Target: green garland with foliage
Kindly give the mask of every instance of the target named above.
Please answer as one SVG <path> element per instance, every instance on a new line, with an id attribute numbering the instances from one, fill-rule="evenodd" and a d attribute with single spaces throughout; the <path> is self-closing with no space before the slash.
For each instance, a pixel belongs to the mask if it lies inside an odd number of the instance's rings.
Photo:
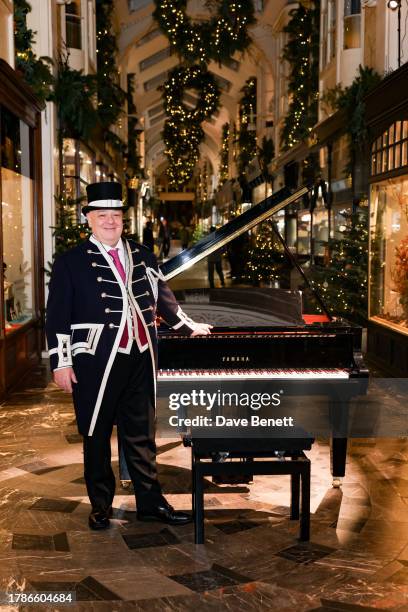
<path id="1" fill-rule="evenodd" d="M 199 145 L 205 137 L 200 123 L 209 117 L 219 106 L 220 91 L 214 79 L 207 70 L 206 65 L 211 61 L 228 62 L 236 51 L 243 51 L 252 43 L 247 28 L 256 21 L 253 0 L 215 0 L 212 6 L 206 6 L 215 12 L 207 22 L 195 23 L 186 14 L 187 0 L 155 0 L 156 8 L 153 15 L 170 44 L 188 67 L 177 68 L 170 73 L 168 80 L 164 86 L 164 104 L 168 117 L 164 127 L 163 136 L 165 144 L 165 152 L 169 163 L 167 173 L 171 187 L 179 189 L 192 178 L 195 166 L 199 158 Z M 185 87 L 191 87 L 199 91 L 199 100 L 195 109 L 191 111 L 181 102 Z M 188 76 L 189 72 L 198 76 L 192 78 Z"/>
<path id="2" fill-rule="evenodd" d="M 223 124 L 222 128 L 221 147 L 220 154 L 219 177 L 219 181 L 221 185 L 228 180 L 229 176 L 229 162 L 230 140 L 230 125 L 228 122 Z"/>
<path id="3" fill-rule="evenodd" d="M 155 0 L 155 8 L 153 15 L 160 28 L 168 39 L 173 50 L 188 63 L 215 61 L 221 63 L 231 58 L 235 52 L 242 52 L 250 45 L 251 41 L 248 31 L 248 27 L 256 22 L 253 0 L 217 0 L 207 7 L 216 8 L 216 14 L 210 17 L 208 21 L 196 23 L 186 14 L 187 0 Z"/>
<path id="4" fill-rule="evenodd" d="M 220 90 L 212 73 L 197 65 L 193 66 L 183 66 L 177 67 L 171 71 L 168 79 L 163 88 L 163 98 L 164 108 L 167 114 L 172 118 L 182 123 L 189 122 L 198 122 L 200 123 L 213 114 L 217 110 L 219 103 Z M 183 96 L 186 89 L 195 89 L 198 93 L 198 100 L 196 106 L 191 109 L 183 104 Z"/>
<path id="5" fill-rule="evenodd" d="M 365 106 L 364 97 L 375 87 L 379 84 L 382 79 L 381 75 L 373 69 L 369 67 L 364 67 L 360 65 L 358 70 L 358 74 L 349 87 L 343 88 L 339 85 L 327 91 L 322 98 L 322 102 L 327 104 L 331 109 L 340 110 L 344 110 L 346 114 L 346 120 L 345 124 L 347 132 L 349 136 L 349 162 L 345 169 L 345 174 L 350 174 L 354 165 L 354 161 L 358 155 L 363 154 L 367 140 L 367 127 L 365 117 Z"/>
<path id="6" fill-rule="evenodd" d="M 256 129 L 249 129 L 251 120 L 254 121 L 256 117 L 257 101 L 257 81 L 256 77 L 249 77 L 241 90 L 242 94 L 239 103 L 239 114 L 240 124 L 238 132 L 238 149 L 237 164 L 238 172 L 241 176 L 245 174 L 245 170 L 251 161 L 257 154 L 257 150 Z"/>
<path id="7" fill-rule="evenodd" d="M 58 64 L 58 70 L 52 99 L 56 103 L 59 121 L 60 138 L 67 137 L 80 138 L 85 140 L 89 138 L 93 130 L 97 127 L 99 120 L 98 112 L 93 105 L 92 100 L 96 93 L 97 89 L 97 83 L 94 75 L 84 75 L 82 70 L 80 71 L 70 68 L 67 55 L 60 57 Z"/>
<path id="8" fill-rule="evenodd" d="M 317 120 L 318 106 L 319 44 L 320 0 L 315 0 L 307 5 L 302 3 L 295 9 L 290 11 L 290 20 L 284 30 L 288 35 L 288 41 L 283 50 L 282 58 L 289 63 L 288 92 L 290 99 L 288 111 L 285 117 L 280 136 L 282 149 L 287 150 L 309 137 L 311 131 Z"/>
<path id="9" fill-rule="evenodd" d="M 98 111 L 100 122 L 103 129 L 106 129 L 115 124 L 123 111 L 126 100 L 126 93 L 120 86 L 116 58 L 118 50 L 116 36 L 113 30 L 113 22 L 114 0 L 96 0 L 96 20 L 97 42 L 97 77 Z"/>
<path id="10" fill-rule="evenodd" d="M 180 188 L 191 179 L 199 156 L 199 147 L 204 138 L 204 132 L 201 126 L 202 121 L 209 118 L 218 108 L 220 95 L 220 91 L 215 78 L 204 66 L 180 66 L 173 69 L 170 73 L 168 79 L 163 88 L 163 97 L 164 107 L 168 117 L 165 123 L 163 131 L 163 137 L 165 145 L 165 153 L 168 159 L 167 174 L 171 188 Z M 198 90 L 199 94 L 197 105 L 190 110 L 183 102 L 183 96 L 186 88 Z"/>
<path id="11" fill-rule="evenodd" d="M 128 128 L 127 167 L 126 171 L 129 178 L 140 176 L 141 172 L 141 157 L 137 154 L 138 148 L 139 133 L 136 128 L 138 121 L 136 114 L 137 110 L 133 100 L 135 88 L 135 73 L 129 73 L 127 77 L 128 86 L 127 91 Z"/>
<path id="12" fill-rule="evenodd" d="M 54 78 L 52 72 L 52 60 L 45 56 L 38 58 L 33 51 L 34 38 L 36 33 L 27 27 L 27 15 L 32 9 L 29 3 L 25 0 L 14 0 L 14 37 L 16 57 L 16 69 L 20 71 L 24 77 L 25 81 L 30 85 L 38 99 L 42 102 L 51 99 L 54 82 Z"/>

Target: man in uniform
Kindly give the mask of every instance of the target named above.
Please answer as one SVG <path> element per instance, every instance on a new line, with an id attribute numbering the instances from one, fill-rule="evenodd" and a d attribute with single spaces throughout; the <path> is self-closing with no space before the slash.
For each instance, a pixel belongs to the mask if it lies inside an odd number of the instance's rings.
<path id="1" fill-rule="evenodd" d="M 59 256 L 54 265 L 49 289 L 46 328 L 51 366 L 55 383 L 66 392 L 72 393 L 79 432 L 83 435 L 85 480 L 92 508 L 89 518 L 90 529 L 108 528 L 115 488 L 115 480 L 111 465 L 110 441 L 113 425 L 116 421 L 136 497 L 138 520 L 158 520 L 170 524 L 183 524 L 192 520 L 189 514 L 175 511 L 163 497 L 157 477 L 155 436 L 155 372 L 157 357 L 157 344 L 155 320 L 156 311 L 169 326 L 181 333 L 191 335 L 209 334 L 211 326 L 194 322 L 183 312 L 161 274 L 155 257 L 146 247 L 122 238 L 124 206 L 122 200 L 122 188 L 119 183 L 103 182 L 87 186 L 88 204 L 83 209 L 93 233 L 89 240 Z"/>

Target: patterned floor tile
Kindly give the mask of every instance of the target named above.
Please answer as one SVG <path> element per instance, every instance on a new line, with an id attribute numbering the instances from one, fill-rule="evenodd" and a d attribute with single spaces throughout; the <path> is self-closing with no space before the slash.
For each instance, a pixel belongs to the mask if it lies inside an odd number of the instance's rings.
<path id="1" fill-rule="evenodd" d="M 57 534 L 53 536 L 49 535 L 14 533 L 12 541 L 12 548 L 15 550 L 54 550 L 60 552 L 69 552 L 69 546 L 66 533 L 64 531 L 63 533 Z"/>
<path id="2" fill-rule="evenodd" d="M 312 563 L 334 552 L 336 549 L 309 542 L 301 543 L 282 550 L 277 553 L 277 555 L 297 563 Z"/>
<path id="3" fill-rule="evenodd" d="M 203 571 L 186 574 L 169 576 L 170 578 L 194 591 L 199 592 L 210 591 L 224 587 L 236 585 L 242 583 L 247 583 L 252 581 L 251 579 L 241 575 L 222 566 L 214 564 L 210 570 Z"/>
<path id="4" fill-rule="evenodd" d="M 79 501 L 69 500 L 58 498 L 53 499 L 51 498 L 40 498 L 28 509 L 32 510 L 45 511 L 65 513 L 72 513 L 77 507 L 80 503 Z"/>
<path id="5" fill-rule="evenodd" d="M 237 533 L 245 530 L 252 529 L 259 526 L 261 524 L 250 521 L 240 520 L 232 521 L 221 523 L 216 523 L 215 527 L 223 532 L 223 533 L 228 535 Z"/>
<path id="6" fill-rule="evenodd" d="M 87 576 L 85 579 L 78 583 L 72 582 L 58 582 L 36 581 L 31 580 L 30 583 L 37 591 L 56 592 L 66 592 L 70 591 L 75 592 L 77 601 L 116 601 L 121 599 L 119 596 L 111 591 L 91 576 Z"/>
<path id="7" fill-rule="evenodd" d="M 128 534 L 121 535 L 129 549 L 138 549 L 154 547 L 166 546 L 179 543 L 179 539 L 168 529 L 164 529 L 157 533 Z"/>

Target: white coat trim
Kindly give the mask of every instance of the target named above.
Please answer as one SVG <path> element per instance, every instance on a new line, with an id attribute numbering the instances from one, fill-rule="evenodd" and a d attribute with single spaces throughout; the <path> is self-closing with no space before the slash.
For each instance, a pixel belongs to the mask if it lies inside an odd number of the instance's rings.
<path id="1" fill-rule="evenodd" d="M 180 323 L 179 323 L 174 326 L 171 327 L 174 329 L 179 329 L 182 325 L 186 325 L 188 327 L 193 331 L 195 330 L 196 326 L 195 322 L 184 313 L 184 312 L 179 305 L 176 315 L 180 318 Z"/>
<path id="2" fill-rule="evenodd" d="M 160 270 L 156 271 L 155 269 L 150 267 L 146 267 L 146 273 L 150 286 L 151 286 L 155 302 L 157 302 L 158 298 L 158 286 L 159 280 L 160 280 L 164 281 L 164 277 Z"/>
<path id="3" fill-rule="evenodd" d="M 132 289 L 132 279 L 134 267 L 131 248 L 129 242 L 125 241 L 125 246 L 127 249 L 130 267 L 129 269 L 128 284 L 128 294 L 130 298 L 130 301 L 133 306 L 138 314 L 141 322 L 144 327 L 148 343 L 148 348 L 149 348 L 152 366 L 153 382 L 154 399 L 154 403 L 155 415 L 156 413 L 156 389 L 157 385 L 156 376 L 156 369 L 155 365 L 154 352 L 150 335 L 147 325 L 144 318 L 141 313 L 140 308 L 133 294 Z M 146 347 L 138 350 L 145 351 Z"/>
<path id="4" fill-rule="evenodd" d="M 72 355 L 74 356 L 79 353 L 86 353 L 91 355 L 95 355 L 96 349 L 98 345 L 100 337 L 104 328 L 104 324 L 82 323 L 80 324 L 75 324 L 71 325 L 72 334 L 71 335 L 71 345 Z M 88 335 L 86 341 L 80 342 L 72 342 L 74 339 L 74 329 L 89 329 Z"/>
<path id="5" fill-rule="evenodd" d="M 53 348 L 48 351 L 49 356 L 56 354 L 58 355 L 58 361 L 57 365 L 55 369 L 59 369 L 63 368 L 72 367 L 71 339 L 69 334 L 64 334 L 58 333 L 56 334 L 58 345 L 57 343 L 57 347 Z"/>
<path id="6" fill-rule="evenodd" d="M 99 249 L 101 253 L 109 265 L 114 275 L 121 290 L 122 296 L 123 311 L 111 352 L 108 359 L 102 379 L 95 405 L 88 433 L 88 436 L 92 436 L 94 430 L 101 405 L 104 395 L 106 386 L 111 369 L 118 350 L 121 338 L 123 334 L 124 328 L 127 323 L 127 314 L 128 308 L 127 293 L 125 285 L 112 259 L 98 240 L 93 236 L 90 239 Z"/>

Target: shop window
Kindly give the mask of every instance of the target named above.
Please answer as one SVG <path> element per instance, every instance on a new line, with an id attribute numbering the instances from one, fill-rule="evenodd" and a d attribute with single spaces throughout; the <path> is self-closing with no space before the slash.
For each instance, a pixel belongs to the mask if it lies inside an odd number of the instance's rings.
<path id="1" fill-rule="evenodd" d="M 93 152 L 80 142 L 66 137 L 63 142 L 63 176 L 65 193 L 69 197 L 75 199 L 86 195 L 86 185 L 95 181 L 96 177 L 94 156 Z M 97 180 L 104 180 L 100 174 Z M 105 171 L 102 176 L 106 176 Z"/>
<path id="2" fill-rule="evenodd" d="M 313 246 L 313 255 L 318 256 L 324 256 L 326 252 L 329 235 L 329 214 L 327 209 L 324 204 L 323 200 L 319 197 L 318 204 L 313 212 L 313 224 L 312 228 Z"/>
<path id="3" fill-rule="evenodd" d="M 336 51 L 336 4 L 335 0 L 323 0 L 321 11 L 321 68 L 323 69 L 335 57 Z"/>
<path id="4" fill-rule="evenodd" d="M 67 48 L 82 49 L 81 24 L 81 11 L 80 0 L 73 0 L 65 5 L 66 42 Z"/>
<path id="5" fill-rule="evenodd" d="M 371 175 L 383 174 L 394 170 L 398 170 L 408 165 L 407 155 L 408 151 L 408 120 L 403 121 L 398 121 L 394 123 L 379 137 L 373 143 L 371 149 Z"/>
<path id="6" fill-rule="evenodd" d="M 348 49 L 359 48 L 361 45 L 361 5 L 360 0 L 344 0 L 344 28 L 343 45 L 344 49 Z"/>
<path id="7" fill-rule="evenodd" d="M 1 140 L 1 168 L 2 206 L 3 269 L 5 330 L 7 334 L 13 333 L 32 318 L 33 314 L 34 285 L 33 272 L 33 192 L 32 161 L 30 154 L 32 134 L 30 128 L 22 121 L 2 107 L 0 124 Z"/>
<path id="8" fill-rule="evenodd" d="M 376 320 L 397 329 L 408 333 L 408 180 L 405 176 L 375 183 L 371 186 L 370 220 L 370 316 Z"/>
<path id="9" fill-rule="evenodd" d="M 308 210 L 298 211 L 297 230 L 297 253 L 300 255 L 310 255 L 310 249 L 311 227 L 311 214 Z"/>

